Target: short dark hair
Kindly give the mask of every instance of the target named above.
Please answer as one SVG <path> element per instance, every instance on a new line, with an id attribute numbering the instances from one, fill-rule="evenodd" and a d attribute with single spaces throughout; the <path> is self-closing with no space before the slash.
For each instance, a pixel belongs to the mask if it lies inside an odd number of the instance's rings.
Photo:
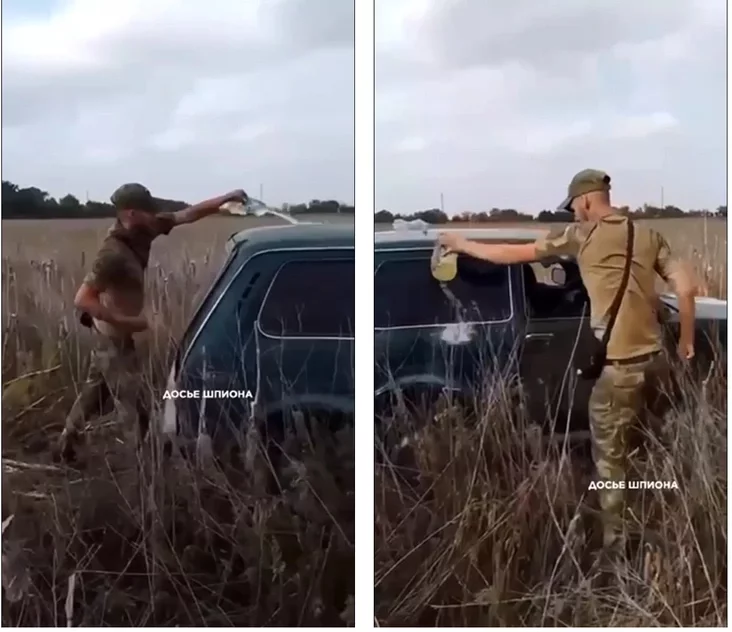
<path id="1" fill-rule="evenodd" d="M 148 189 L 139 183 L 128 183 L 122 185 L 115 190 L 110 199 L 116 210 L 137 210 L 149 212 L 155 212 L 158 208 L 155 200 Z"/>

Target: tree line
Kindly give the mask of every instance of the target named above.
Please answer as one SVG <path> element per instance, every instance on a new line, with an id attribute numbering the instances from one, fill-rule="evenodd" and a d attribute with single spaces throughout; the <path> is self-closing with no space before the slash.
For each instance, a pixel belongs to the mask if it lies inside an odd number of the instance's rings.
<path id="1" fill-rule="evenodd" d="M 396 214 L 384 209 L 378 211 L 375 215 L 375 223 L 391 223 L 397 219 L 409 221 L 419 219 L 431 224 L 505 222 L 569 222 L 573 220 L 573 215 L 566 211 L 559 211 L 543 210 L 536 215 L 520 212 L 515 209 L 504 209 L 494 208 L 487 212 L 466 213 L 450 216 L 440 209 L 435 208 L 419 211 L 410 215 Z M 702 217 L 727 217 L 727 205 L 718 206 L 715 211 L 701 210 L 691 210 L 685 211 L 673 205 L 662 207 L 646 204 L 641 207 L 632 210 L 627 206 L 619 207 L 620 212 L 633 218 L 644 219 L 656 219 Z"/>
<path id="2" fill-rule="evenodd" d="M 36 187 L 23 187 L 8 181 L 2 180 L 2 219 L 84 219 L 114 217 L 115 208 L 109 203 L 90 200 L 83 202 L 70 193 L 57 200 L 47 192 Z M 354 206 L 341 203 L 334 200 L 312 200 L 308 203 L 290 204 L 283 205 L 282 210 L 293 215 L 324 214 L 354 214 Z M 160 210 L 175 211 L 185 208 L 190 204 L 183 201 L 157 198 Z"/>

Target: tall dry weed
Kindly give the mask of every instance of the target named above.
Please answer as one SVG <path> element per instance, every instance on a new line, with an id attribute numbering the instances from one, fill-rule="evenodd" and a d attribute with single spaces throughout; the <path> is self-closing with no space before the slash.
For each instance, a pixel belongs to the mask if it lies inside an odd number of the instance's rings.
<path id="1" fill-rule="evenodd" d="M 634 545 L 623 583 L 603 589 L 593 582 L 593 564 L 601 547 L 596 492 L 588 487 L 594 474 L 587 441 L 543 437 L 510 403 L 513 385 L 498 380 L 489 385 L 490 397 L 483 394 L 459 406 L 446 406 L 430 417 L 410 418 L 405 410 L 398 422 L 402 427 L 422 427 L 406 447 L 376 450 L 382 457 L 375 474 L 375 616 L 382 626 L 631 626 L 726 626 L 727 526 L 726 364 L 716 363 L 702 381 L 679 369 L 676 374 L 683 396 L 672 408 L 664 427 L 648 437 L 645 450 L 633 457 L 633 480 L 676 481 L 678 489 L 629 490 L 631 517 L 627 525 Z"/>
<path id="2" fill-rule="evenodd" d="M 87 369 L 92 336 L 75 321 L 73 295 L 84 274 L 85 258 L 72 249 L 65 258 L 32 261 L 14 257 L 3 261 L 3 518 L 12 518 L 4 532 L 3 577 L 13 588 L 5 591 L 4 626 L 330 626 L 353 625 L 354 561 L 353 435 L 349 432 L 312 443 L 308 437 L 291 436 L 288 465 L 281 475 L 279 492 L 259 483 L 268 478 L 250 468 L 202 469 L 180 458 L 162 463 L 153 444 L 138 454 L 131 433 L 107 416 L 89 424 L 83 469 L 79 471 L 52 463 L 51 451 Z M 145 379 L 152 396 L 158 400 L 177 341 L 221 262 L 220 252 L 200 252 L 186 259 L 171 257 L 152 263 L 148 277 L 148 297 L 152 328 L 141 340 Z M 256 468 L 269 467 L 263 457 Z"/>

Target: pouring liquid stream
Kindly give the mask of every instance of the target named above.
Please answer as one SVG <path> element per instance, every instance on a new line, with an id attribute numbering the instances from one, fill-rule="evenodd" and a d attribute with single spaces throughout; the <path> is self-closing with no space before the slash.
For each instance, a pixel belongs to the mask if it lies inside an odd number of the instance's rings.
<path id="1" fill-rule="evenodd" d="M 220 209 L 235 215 L 261 217 L 272 215 L 280 218 L 291 224 L 298 224 L 299 222 L 290 215 L 279 210 L 268 206 L 264 203 L 251 197 L 246 204 L 235 202 L 228 202 L 222 205 Z"/>

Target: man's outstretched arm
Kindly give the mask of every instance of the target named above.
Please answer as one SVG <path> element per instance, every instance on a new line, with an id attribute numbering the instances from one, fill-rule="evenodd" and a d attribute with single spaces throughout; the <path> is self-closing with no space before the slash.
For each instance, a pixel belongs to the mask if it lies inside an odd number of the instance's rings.
<path id="1" fill-rule="evenodd" d="M 528 263 L 554 256 L 575 255 L 577 248 L 575 233 L 575 227 L 571 226 L 560 235 L 541 239 L 532 243 L 518 244 L 483 243 L 466 239 L 455 233 L 449 232 L 442 233 L 439 238 L 439 243 L 450 251 L 499 264 L 507 264 Z"/>
<path id="2" fill-rule="evenodd" d="M 218 197 L 203 201 L 179 211 L 168 214 L 174 226 L 193 223 L 211 215 L 218 213 L 222 205 L 228 202 L 237 202 L 246 203 L 248 200 L 248 196 L 243 190 L 239 189 Z"/>
<path id="3" fill-rule="evenodd" d="M 519 244 L 489 244 L 467 240 L 457 241 L 454 245 L 449 246 L 449 250 L 478 259 L 489 261 L 498 264 L 507 264 L 531 262 L 538 260 L 537 251 L 535 243 Z"/>

